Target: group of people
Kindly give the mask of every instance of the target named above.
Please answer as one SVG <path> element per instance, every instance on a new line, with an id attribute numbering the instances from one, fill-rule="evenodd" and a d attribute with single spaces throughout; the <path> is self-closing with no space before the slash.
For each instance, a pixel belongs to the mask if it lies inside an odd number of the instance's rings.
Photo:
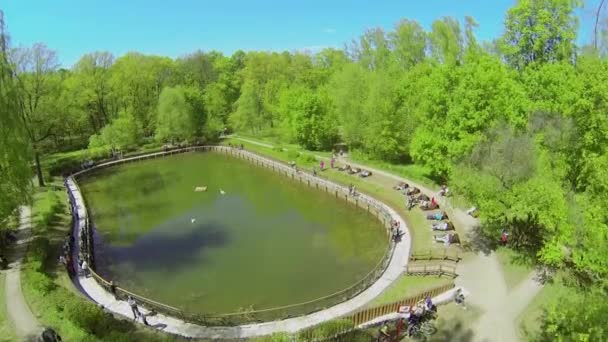
<path id="1" fill-rule="evenodd" d="M 92 241 L 92 235 L 90 231 L 91 228 L 87 225 L 81 228 L 85 230 L 79 234 L 80 238 L 79 244 L 78 259 L 77 258 L 80 274 L 86 276 L 90 276 L 90 267 L 89 262 L 93 262 L 94 255 L 91 251 Z M 70 276 L 76 275 L 75 273 L 74 264 L 72 261 L 72 252 L 74 247 L 75 239 L 71 233 L 66 234 L 66 240 L 63 246 L 63 255 L 60 256 L 60 262 L 65 265 Z M 79 217 L 75 199 L 68 186 L 67 179 L 64 182 L 68 195 L 68 200 L 72 218 L 73 226 L 79 221 Z"/>

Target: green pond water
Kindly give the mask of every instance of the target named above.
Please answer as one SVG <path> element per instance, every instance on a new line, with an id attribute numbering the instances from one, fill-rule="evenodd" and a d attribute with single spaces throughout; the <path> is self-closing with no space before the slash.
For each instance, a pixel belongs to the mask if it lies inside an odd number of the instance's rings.
<path id="1" fill-rule="evenodd" d="M 208 152 L 183 154 L 127 164 L 95 172 L 79 182 L 96 230 L 97 270 L 108 279 L 112 279 L 120 286 L 155 300 L 195 313 L 226 313 L 248 308 L 263 309 L 311 300 L 344 289 L 364 277 L 382 258 L 387 247 L 386 235 L 379 221 L 370 214 L 330 195 L 246 161 L 217 153 Z M 194 192 L 195 186 L 208 186 L 207 192 Z"/>

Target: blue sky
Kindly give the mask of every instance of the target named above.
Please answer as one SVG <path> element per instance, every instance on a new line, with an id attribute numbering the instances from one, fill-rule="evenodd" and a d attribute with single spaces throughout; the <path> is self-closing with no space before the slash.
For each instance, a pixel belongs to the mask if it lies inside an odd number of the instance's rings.
<path id="1" fill-rule="evenodd" d="M 3 11 L 13 46 L 26 45 L 41 41 L 56 50 L 63 65 L 68 68 L 84 53 L 100 50 L 110 51 L 116 56 L 132 51 L 177 57 L 196 50 L 218 50 L 230 55 L 237 50 L 317 50 L 323 47 L 342 47 L 366 29 L 379 26 L 390 30 L 400 18 L 415 19 L 428 29 L 434 19 L 444 16 L 451 16 L 462 19 L 467 15 L 473 16 L 480 25 L 476 35 L 482 40 L 490 40 L 502 34 L 505 11 L 514 4 L 515 0 L 322 0 L 273 1 L 269 0 L 225 0 L 221 1 L 189 0 L 109 0 L 103 1 L 77 0 L 2 0 L 0 7 Z M 589 11 L 581 11 L 582 20 L 589 20 Z M 580 38 L 585 39 L 589 35 L 583 31 Z"/>

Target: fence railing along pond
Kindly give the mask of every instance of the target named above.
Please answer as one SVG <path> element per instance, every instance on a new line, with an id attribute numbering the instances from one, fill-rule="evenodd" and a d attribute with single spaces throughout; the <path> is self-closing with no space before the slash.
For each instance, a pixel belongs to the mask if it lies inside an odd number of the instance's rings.
<path id="1" fill-rule="evenodd" d="M 339 200 L 343 200 L 367 211 L 377 217 L 384 226 L 388 243 L 382 259 L 376 264 L 374 268 L 358 281 L 343 290 L 304 302 L 278 307 L 256 310 L 219 314 L 213 313 L 205 314 L 189 312 L 161 303 L 129 291 L 117 285 L 112 285 L 109 280 L 105 279 L 95 271 L 93 243 L 93 233 L 86 205 L 84 207 L 84 225 L 81 229 L 84 257 L 90 266 L 91 274 L 96 281 L 107 290 L 113 292 L 118 299 L 124 299 L 131 296 L 148 309 L 182 319 L 182 320 L 204 325 L 220 325 L 231 326 L 264 321 L 283 319 L 309 314 L 332 306 L 356 296 L 374 283 L 384 272 L 391 260 L 394 244 L 391 240 L 391 224 L 393 219 L 391 213 L 386 205 L 364 194 L 352 194 L 347 188 L 324 179 L 298 170 L 282 163 L 238 148 L 222 146 L 193 146 L 146 154 L 107 162 L 76 172 L 70 176 L 74 179 L 74 184 L 78 187 L 76 179 L 91 171 L 119 165 L 131 162 L 157 158 L 180 153 L 200 151 L 214 151 L 247 160 L 256 165 L 268 168 L 302 183 L 333 195 Z"/>

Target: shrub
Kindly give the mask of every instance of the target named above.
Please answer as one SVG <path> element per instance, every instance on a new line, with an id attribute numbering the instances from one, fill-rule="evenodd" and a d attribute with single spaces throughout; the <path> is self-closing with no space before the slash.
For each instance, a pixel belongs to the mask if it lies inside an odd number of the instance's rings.
<path id="1" fill-rule="evenodd" d="M 102 148 L 95 148 L 75 151 L 64 153 L 59 153 L 51 155 L 44 159 L 42 163 L 44 168 L 48 171 L 48 173 L 54 176 L 62 175 L 67 172 L 79 169 L 81 165 L 84 161 L 89 159 L 96 160 L 104 159 L 110 157 L 110 149 L 106 147 Z"/>
<path id="2" fill-rule="evenodd" d="M 106 312 L 92 303 L 86 302 L 75 298 L 66 302 L 64 308 L 65 317 L 87 332 L 96 336 L 104 336 L 112 332 L 115 334 L 128 331 L 132 329 L 132 323 L 115 319 L 110 313 Z"/>
<path id="3" fill-rule="evenodd" d="M 300 153 L 300 152 L 293 150 L 288 150 L 287 152 L 287 156 L 288 158 L 293 160 L 298 159 L 301 154 Z"/>
<path id="4" fill-rule="evenodd" d="M 37 262 L 32 262 L 27 266 L 31 269 L 27 271 L 27 282 L 30 283 L 33 289 L 41 294 L 46 297 L 55 287 L 55 284 L 45 274 L 38 271 L 42 267 L 42 263 L 35 261 Z"/>
<path id="5" fill-rule="evenodd" d="M 300 154 L 300 156 L 298 159 L 303 163 L 315 163 L 316 161 L 316 160 L 315 156 L 308 154 Z"/>
<path id="6" fill-rule="evenodd" d="M 354 328 L 354 324 L 351 320 L 345 319 L 337 319 L 322 323 L 312 328 L 303 331 L 298 334 L 298 340 L 305 341 L 313 339 L 328 339 L 333 337 L 350 329 Z"/>
<path id="7" fill-rule="evenodd" d="M 253 342 L 290 342 L 291 338 L 289 334 L 280 332 L 279 333 L 275 333 L 271 335 L 267 336 L 263 336 L 251 339 L 250 341 Z"/>
<path id="8" fill-rule="evenodd" d="M 43 266 L 49 256 L 50 246 L 50 242 L 48 238 L 44 237 L 36 237 L 31 243 L 29 247 L 30 252 L 28 255 L 28 259 L 33 263 L 40 265 L 33 269 L 37 271 L 43 271 Z"/>

